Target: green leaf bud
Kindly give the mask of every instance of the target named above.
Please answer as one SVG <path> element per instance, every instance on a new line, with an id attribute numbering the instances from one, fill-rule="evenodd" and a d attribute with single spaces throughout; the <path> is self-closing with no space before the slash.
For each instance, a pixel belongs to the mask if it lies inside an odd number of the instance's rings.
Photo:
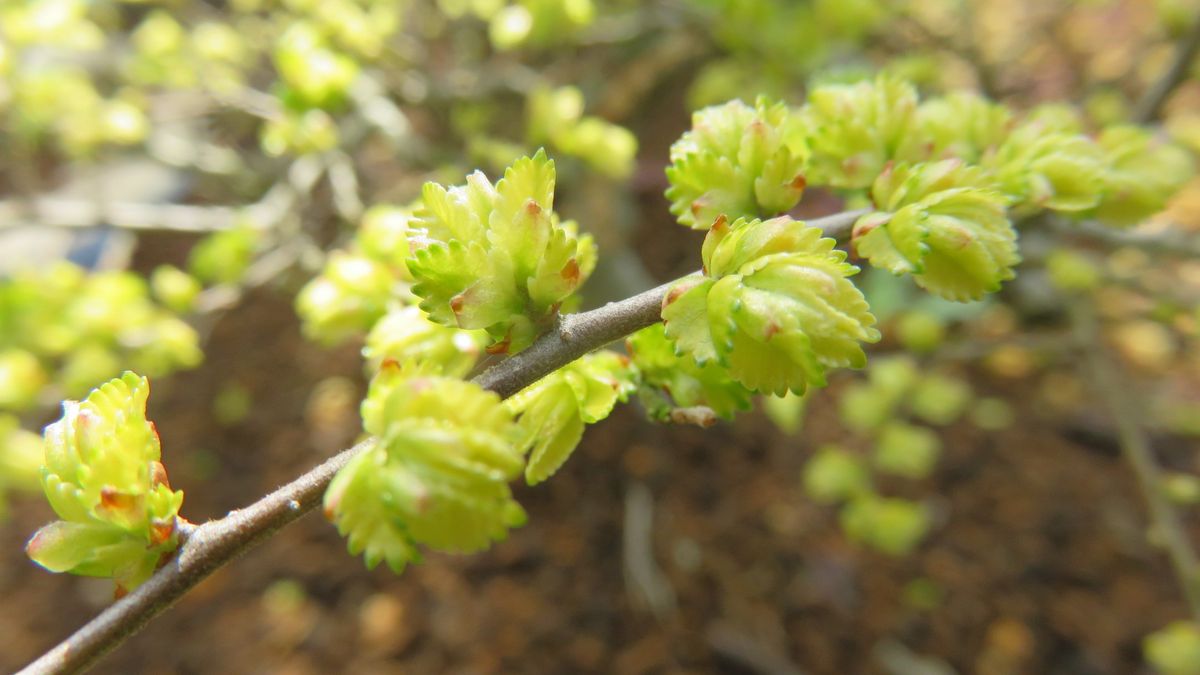
<path id="1" fill-rule="evenodd" d="M 936 351 L 942 344 L 945 338 L 946 328 L 942 320 L 937 316 L 929 312 L 917 310 L 904 313 L 899 319 L 897 326 L 897 335 L 906 349 L 918 353 L 930 353 Z"/>
<path id="2" fill-rule="evenodd" d="M 141 583 L 177 545 L 176 521 L 184 493 L 171 490 L 160 457 L 159 439 L 153 424 L 145 419 L 145 405 L 150 390 L 146 379 L 128 372 L 94 390 L 83 402 L 65 402 L 63 418 L 46 428 L 42 486 L 51 505 L 61 520 L 42 528 L 27 544 L 28 556 L 51 571 L 113 577 L 120 589 L 129 590 Z"/>
<path id="3" fill-rule="evenodd" d="M 1100 202 L 1095 208 L 1094 215 L 1103 222 L 1119 226 L 1134 225 L 1163 210 L 1170 198 L 1194 175 L 1195 167 L 1188 153 L 1179 147 L 1156 140 L 1150 132 L 1134 126 L 1116 126 L 1105 129 L 1097 139 L 1108 168 L 1102 175 L 1103 190 Z"/>
<path id="4" fill-rule="evenodd" d="M 821 447 L 805 465 L 803 479 L 805 493 L 815 502 L 823 504 L 836 504 L 870 492 L 871 488 L 869 472 L 861 459 L 839 446 L 833 445 L 826 445 Z"/>
<path id="5" fill-rule="evenodd" d="M 931 373 L 922 378 L 912 390 L 907 402 L 914 415 L 930 424 L 945 425 L 952 423 L 963 415 L 972 400 L 972 393 L 970 385 L 965 380 L 936 373 Z"/>
<path id="6" fill-rule="evenodd" d="M 804 169 L 806 152 L 796 116 L 782 103 L 772 104 L 761 98 L 753 108 L 738 100 L 694 112 L 692 129 L 672 145 L 670 155 L 672 163 L 666 171 L 670 184 L 666 194 L 680 223 L 695 229 L 707 229 L 722 215 L 728 220 L 776 215 L 791 209 L 799 200 L 806 184 Z"/>
<path id="7" fill-rule="evenodd" d="M 405 281 L 411 281 L 406 262 L 409 255 L 408 238 L 412 213 L 406 208 L 384 204 L 371 206 L 363 215 L 356 237 L 356 242 L 364 254 L 375 260 L 388 265 Z"/>
<path id="8" fill-rule="evenodd" d="M 1051 252 L 1046 259 L 1046 269 L 1052 283 L 1061 290 L 1070 293 L 1076 293 L 1094 290 L 1099 287 L 1103 280 L 1101 268 L 1085 255 L 1072 249 L 1060 248 Z"/>
<path id="9" fill-rule="evenodd" d="M 363 354 L 372 368 L 378 370 L 387 359 L 402 363 L 414 362 L 439 374 L 455 377 L 465 377 L 474 367 L 489 341 L 485 331 L 453 328 L 430 321 L 419 308 L 410 306 L 394 309 L 376 323 L 367 336 Z"/>
<path id="10" fill-rule="evenodd" d="M 960 301 L 979 299 L 984 293 L 998 290 L 1002 282 L 1015 276 L 1011 268 L 1019 261 L 1016 244 L 1016 233 L 1007 216 L 1005 198 L 987 187 L 987 180 L 980 171 L 954 159 L 928 164 L 893 166 L 878 176 L 872 189 L 872 197 L 879 211 L 864 216 L 855 224 L 852 237 L 856 251 L 874 265 L 898 274 L 910 273 L 920 286 L 946 299 Z"/>
<path id="11" fill-rule="evenodd" d="M 665 295 L 662 313 L 667 333 L 680 353 L 690 354 L 700 366 L 712 360 L 727 368 L 733 378 L 751 390 L 782 395 L 789 390 L 800 395 L 810 386 L 824 386 L 826 367 L 862 367 L 866 359 L 860 343 L 878 340 L 879 335 L 863 295 L 848 279 L 859 269 L 845 262 L 845 253 L 834 249 L 835 241 L 821 236 L 821 230 L 783 216 L 765 221 L 740 219 L 731 225 L 719 218 L 710 230 L 703 245 L 704 275 L 682 279 Z"/>
<path id="12" fill-rule="evenodd" d="M 607 417 L 617 402 L 624 402 L 635 389 L 635 370 L 627 357 L 610 351 L 600 351 L 586 356 L 553 373 L 506 400 L 505 404 L 518 418 L 519 439 L 516 446 L 529 455 L 524 475 L 528 484 L 535 485 L 552 476 L 569 458 L 580 441 L 585 424 L 593 424 Z"/>
<path id="13" fill-rule="evenodd" d="M 917 106 L 917 93 L 911 85 L 892 76 L 881 75 L 873 80 L 848 85 L 838 84 L 818 87 L 811 92 L 803 112 L 803 123 L 808 135 L 810 174 L 813 183 L 844 188 L 866 188 L 881 173 L 891 160 L 909 158 L 905 153 L 914 135 Z"/>
<path id="14" fill-rule="evenodd" d="M 1143 641 L 1143 650 L 1146 660 L 1157 670 L 1164 675 L 1197 675 L 1200 671 L 1200 626 L 1190 621 L 1176 621 L 1146 637 Z"/>
<path id="15" fill-rule="evenodd" d="M 1161 489 L 1170 501 L 1176 504 L 1189 505 L 1200 503 L 1200 477 L 1190 473 L 1176 472 L 1168 472 L 1162 479 Z"/>
<path id="16" fill-rule="evenodd" d="M 575 125 L 561 129 L 553 138 L 554 145 L 563 152 L 581 158 L 598 171 L 609 177 L 617 179 L 625 178 L 632 172 L 638 145 L 636 136 L 626 128 L 608 122 L 598 117 L 589 116 L 582 119 Z"/>
<path id="17" fill-rule="evenodd" d="M 401 283 L 396 274 L 390 267 L 371 258 L 338 250 L 331 253 L 321 274 L 303 287 L 296 298 L 296 309 L 303 322 L 305 334 L 311 338 L 329 344 L 335 343 L 353 335 L 365 332 L 384 316 L 392 304 L 403 297 Z"/>
<path id="18" fill-rule="evenodd" d="M 353 59 L 330 48 L 318 30 L 313 26 L 304 22 L 296 22 L 281 36 L 275 48 L 274 61 L 283 82 L 304 106 L 327 108 L 338 105 L 346 96 L 351 84 L 359 74 L 358 66 Z"/>
<path id="19" fill-rule="evenodd" d="M 180 269 L 172 265 L 160 265 L 153 270 L 150 279 L 151 290 L 158 301 L 173 311 L 180 313 L 187 313 L 193 308 L 196 298 L 202 289 L 201 285 L 197 279 Z"/>
<path id="20" fill-rule="evenodd" d="M 293 154 L 300 155 L 321 153 L 336 148 L 339 139 L 338 128 L 333 118 L 323 110 L 317 109 L 300 111 L 284 111 L 281 115 L 266 122 L 260 132 L 260 145 L 267 155 L 277 157 Z"/>
<path id="21" fill-rule="evenodd" d="M 573 222 L 561 223 L 553 212 L 555 165 L 541 150 L 535 156 L 518 159 L 494 186 L 479 171 L 468 177 L 466 185 L 447 189 L 433 182 L 424 185 L 422 205 L 412 226 L 409 242 L 412 253 L 407 265 L 415 280 L 412 292 L 421 298 L 420 305 L 434 322 L 466 329 L 485 329 L 493 339 L 492 353 L 514 353 L 525 348 L 556 317 L 559 308 L 589 276 L 595 264 L 595 246 L 590 237 L 578 235 Z"/>
<path id="22" fill-rule="evenodd" d="M 561 43 L 592 22 L 595 12 L 593 0 L 520 0 L 493 14 L 489 27 L 489 36 L 496 49 L 503 51 L 522 46 L 542 47 Z"/>
<path id="23" fill-rule="evenodd" d="M 95 341 L 79 345 L 68 354 L 57 377 L 66 395 L 73 398 L 86 396 L 87 393 L 104 382 L 120 375 L 122 369 L 121 358 L 109 347 Z"/>
<path id="24" fill-rule="evenodd" d="M 998 398 L 982 398 L 976 402 L 971 411 L 971 418 L 975 425 L 984 430 L 995 431 L 1006 429 L 1013 425 L 1015 417 L 1012 407 L 1005 400 Z"/>
<path id="25" fill-rule="evenodd" d="M 897 403 L 894 398 L 878 388 L 864 383 L 854 383 L 843 390 L 838 400 L 839 418 L 844 426 L 852 430 L 865 433 L 881 427 L 892 416 Z"/>
<path id="26" fill-rule="evenodd" d="M 1012 123 L 1012 115 L 1005 106 L 987 100 L 977 94 L 966 92 L 957 92 L 946 96 L 922 102 L 917 111 L 917 124 L 922 142 L 926 144 L 926 148 L 914 149 L 914 154 L 934 159 L 957 158 L 969 163 L 978 163 L 982 157 L 995 150 L 1004 140 Z"/>
<path id="27" fill-rule="evenodd" d="M 261 233 L 248 223 L 243 223 L 235 228 L 214 233 L 197 243 L 190 253 L 188 261 L 188 272 L 205 284 L 235 284 L 240 282 L 260 243 Z"/>
<path id="28" fill-rule="evenodd" d="M 14 415 L 0 413 L 0 522 L 6 519 L 7 513 L 6 493 L 11 490 L 34 491 L 38 490 L 40 485 L 40 470 L 43 454 L 41 437 L 34 433 L 20 428 L 19 419 Z"/>
<path id="29" fill-rule="evenodd" d="M 23 349 L 11 348 L 0 351 L 0 410 L 23 410 L 35 404 L 40 393 L 48 381 L 48 376 L 37 357 L 32 353 Z"/>
<path id="30" fill-rule="evenodd" d="M 927 477 L 935 466 L 941 447 L 941 442 L 938 436 L 929 429 L 898 422 L 892 422 L 884 426 L 877 439 L 873 458 L 876 466 L 882 471 L 904 477 L 917 479 Z"/>
<path id="31" fill-rule="evenodd" d="M 930 525 L 928 512 L 921 504 L 903 499 L 878 497 L 872 494 L 856 498 L 843 508 L 840 515 L 840 523 L 848 538 L 892 556 L 906 556 L 918 545 L 927 532 Z"/>
<path id="32" fill-rule="evenodd" d="M 441 377 L 407 373 L 394 362 L 387 362 L 373 380 L 362 410 L 365 430 L 378 440 L 337 475 L 325 495 L 325 511 L 348 539 L 352 553 L 365 552 L 368 566 L 384 560 L 397 572 L 409 562 L 419 559 L 417 544 L 449 552 L 475 552 L 506 536 L 508 529 L 524 523 L 524 512 L 513 499 L 508 484 L 523 468 L 522 454 L 511 442 L 517 432 L 511 415 L 497 396 L 472 383 Z"/>
<path id="33" fill-rule="evenodd" d="M 1099 203 L 1104 185 L 1105 162 L 1101 149 L 1096 143 L 1074 131 L 1063 130 L 1069 123 L 1048 114 L 1039 119 L 1028 120 L 1014 130 L 994 154 L 984 158 L 983 165 L 992 172 L 1000 190 L 1007 195 L 1015 208 L 1025 211 L 1044 208 L 1055 211 L 1071 213 L 1092 209 Z"/>
<path id="34" fill-rule="evenodd" d="M 731 419 L 737 411 L 749 410 L 752 393 L 732 378 L 727 369 L 712 361 L 700 366 L 692 357 L 678 355 L 662 324 L 657 324 L 638 331 L 627 339 L 626 348 L 639 373 L 639 397 L 649 416 L 660 421 L 671 421 L 682 418 L 676 411 L 703 408 L 709 410 L 716 418 Z"/>
<path id="35" fill-rule="evenodd" d="M 152 377 L 159 377 L 180 369 L 190 369 L 199 365 L 204 358 L 199 346 L 199 338 L 194 329 L 184 321 L 170 315 L 162 314 L 137 331 L 136 338 L 140 343 L 139 348 L 131 356 L 131 362 L 134 367 Z"/>

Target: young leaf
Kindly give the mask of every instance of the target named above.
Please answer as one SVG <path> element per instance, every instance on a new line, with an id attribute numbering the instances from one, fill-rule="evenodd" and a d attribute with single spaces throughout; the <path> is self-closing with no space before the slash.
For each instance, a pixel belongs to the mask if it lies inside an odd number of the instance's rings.
<path id="1" fill-rule="evenodd" d="M 1102 177 L 1103 189 L 1101 200 L 1094 212 L 1096 217 L 1106 223 L 1118 226 L 1134 225 L 1163 210 L 1169 198 L 1193 176 L 1195 169 L 1191 157 L 1183 150 L 1173 145 L 1157 141 L 1150 132 L 1134 126 L 1118 126 L 1105 129 L 1100 135 L 1098 142 L 1108 166 Z"/>
<path id="2" fill-rule="evenodd" d="M 559 308 L 585 280 L 595 263 L 594 245 L 589 237 L 578 236 L 572 223 L 560 223 L 553 212 L 554 164 L 541 150 L 535 155 L 517 160 L 494 187 L 480 172 L 467 177 L 467 185 L 449 188 L 427 183 L 409 240 L 413 253 L 407 264 L 415 280 L 412 291 L 421 298 L 420 305 L 434 322 L 470 329 L 485 329 L 494 340 L 488 351 L 512 354 L 528 346 L 552 321 Z"/>
<path id="3" fill-rule="evenodd" d="M 849 538 L 893 556 L 902 556 L 911 552 L 925 535 L 930 527 L 929 513 L 922 504 L 903 499 L 879 497 L 875 495 L 862 495 L 845 505 L 840 515 L 841 525 Z"/>
<path id="4" fill-rule="evenodd" d="M 666 194 L 680 223 L 696 229 L 708 229 L 720 215 L 732 220 L 741 217 L 770 216 L 785 212 L 798 202 L 805 186 L 804 163 L 806 152 L 796 118 L 783 103 L 770 104 L 761 98 L 753 108 L 738 100 L 697 111 L 693 116 L 693 127 L 672 145 L 670 153 L 672 164 L 666 171 L 670 184 Z"/>
<path id="5" fill-rule="evenodd" d="M 751 406 L 752 393 L 732 378 L 727 369 L 710 359 L 701 366 L 694 357 L 677 355 L 675 346 L 667 336 L 664 325 L 656 324 L 635 333 L 626 340 L 626 348 L 640 375 L 638 388 L 639 398 L 650 417 L 661 421 L 692 420 L 677 411 L 707 409 L 715 417 L 731 419 L 737 411 L 748 410 Z"/>
<path id="6" fill-rule="evenodd" d="M 923 478 L 929 475 L 935 465 L 942 444 L 938 436 L 927 428 L 910 425 L 902 422 L 894 421 L 884 426 L 876 442 L 874 462 L 883 471 L 900 476 L 911 478 Z"/>
<path id="7" fill-rule="evenodd" d="M 812 182 L 844 188 L 865 188 L 881 173 L 888 162 L 897 159 L 908 159 L 908 145 L 913 137 L 918 96 L 912 85 L 887 75 L 881 75 L 875 79 L 848 85 L 829 85 L 816 88 L 810 94 L 802 113 L 811 155 L 809 159 Z"/>
<path id="8" fill-rule="evenodd" d="M 62 520 L 42 528 L 26 547 L 30 557 L 50 570 L 97 576 L 112 576 L 125 591 L 139 585 L 178 544 L 175 524 L 184 493 L 170 489 L 160 458 L 159 438 L 152 423 L 145 419 L 145 406 L 149 391 L 146 379 L 128 372 L 93 391 L 82 403 L 66 401 L 62 418 L 46 428 L 42 487 L 52 507 Z"/>
<path id="9" fill-rule="evenodd" d="M 519 437 L 518 448 L 530 455 L 525 471 L 526 480 L 531 485 L 542 482 L 552 475 L 564 464 L 579 442 L 585 424 L 591 424 L 606 418 L 618 401 L 625 401 L 635 388 L 636 369 L 632 368 L 628 359 L 610 350 L 587 355 L 537 382 L 507 400 L 505 404 L 518 418 Z"/>
<path id="10" fill-rule="evenodd" d="M 370 257 L 343 251 L 334 251 L 329 257 L 321 274 L 303 287 L 296 298 L 296 310 L 303 322 L 306 335 L 327 344 L 335 343 L 370 329 L 387 311 L 390 306 L 406 299 L 407 291 L 404 283 L 395 268 Z"/>
<path id="11" fill-rule="evenodd" d="M 809 385 L 824 386 L 826 367 L 861 367 L 866 361 L 860 342 L 877 340 L 879 335 L 862 293 L 847 279 L 859 269 L 845 262 L 845 253 L 834 249 L 834 240 L 821 237 L 821 230 L 783 216 L 765 221 L 741 219 L 729 226 L 721 219 L 710 229 L 703 248 L 705 277 L 684 279 L 666 295 L 662 314 L 667 333 L 681 353 L 691 354 L 701 366 L 712 358 L 728 369 L 732 377 L 750 390 L 781 395 L 788 391 L 802 395 Z"/>
<path id="12" fill-rule="evenodd" d="M 1200 626 L 1193 621 L 1176 621 L 1147 636 L 1143 641 L 1143 650 L 1146 660 L 1157 670 L 1164 675 L 1194 675 L 1200 672 Z"/>
<path id="13" fill-rule="evenodd" d="M 870 475 L 862 459 L 835 445 L 826 445 L 821 447 L 805 465 L 803 477 L 803 483 L 806 494 L 816 502 L 823 504 L 833 504 L 848 500 L 870 492 Z"/>
<path id="14" fill-rule="evenodd" d="M 402 572 L 408 562 L 420 562 L 421 556 L 418 548 L 404 526 L 402 515 L 390 500 L 383 497 L 387 487 L 383 480 L 383 473 L 388 461 L 387 453 L 379 444 L 359 454 L 336 475 L 326 492 L 324 503 L 326 516 L 336 523 L 339 533 L 347 539 L 349 552 L 353 555 L 363 554 L 366 566 L 371 570 L 383 561 L 396 573 Z"/>
<path id="15" fill-rule="evenodd" d="M 1004 196 L 981 185 L 988 185 L 982 173 L 954 159 L 930 164 L 892 166 L 878 177 L 872 190 L 872 199 L 881 210 L 862 217 L 855 225 L 852 238 L 856 251 L 874 265 L 898 274 L 912 274 L 917 284 L 946 299 L 960 301 L 979 299 L 984 293 L 998 290 L 1002 282 L 1013 277 L 1012 267 L 1019 261 L 1016 245 L 1016 233 L 1008 219 Z"/>
<path id="16" fill-rule="evenodd" d="M 1012 121 L 1012 115 L 1006 107 L 969 92 L 958 92 L 922 102 L 917 111 L 917 124 L 921 140 L 927 147 L 916 151 L 918 155 L 934 160 L 956 158 L 969 163 L 978 163 L 983 157 L 1001 144 L 1007 135 Z"/>
<path id="17" fill-rule="evenodd" d="M 463 552 L 477 551 L 506 536 L 508 529 L 524 522 L 524 512 L 513 499 L 507 483 L 523 468 L 521 453 L 511 441 L 517 435 L 511 415 L 496 395 L 464 381 L 423 374 L 418 367 L 402 367 L 389 360 L 374 378 L 362 409 L 365 430 L 377 438 L 377 446 L 340 472 L 325 497 L 326 512 L 349 538 L 351 551 L 366 553 L 368 566 L 385 559 L 394 570 L 417 558 L 417 544 L 444 551 Z"/>
<path id="18" fill-rule="evenodd" d="M 1001 191 L 1010 198 L 1014 208 L 1024 211 L 1043 209 L 1071 213 L 1091 209 L 1099 203 L 1104 185 L 1105 158 L 1097 144 L 1076 132 L 1060 130 L 1068 123 L 1049 116 L 1029 120 L 1013 131 L 993 155 L 984 158 L 983 165 L 993 173 Z"/>
<path id="19" fill-rule="evenodd" d="M 376 323 L 367 337 L 363 355 L 373 369 L 378 370 L 385 361 L 391 360 L 402 363 L 413 362 L 431 368 L 430 372 L 456 377 L 465 376 L 475 365 L 489 340 L 484 331 L 453 328 L 430 321 L 419 308 L 410 306 L 393 310 Z"/>

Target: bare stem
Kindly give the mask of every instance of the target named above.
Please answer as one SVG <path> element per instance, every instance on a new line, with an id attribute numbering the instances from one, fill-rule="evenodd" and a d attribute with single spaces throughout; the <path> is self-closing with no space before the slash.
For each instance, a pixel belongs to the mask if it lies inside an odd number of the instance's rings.
<path id="1" fill-rule="evenodd" d="M 1200 15 L 1197 16 L 1187 33 L 1180 39 L 1171 62 L 1166 71 L 1143 95 L 1136 105 L 1133 114 L 1133 121 L 1139 124 L 1148 124 L 1156 119 L 1162 107 L 1175 89 L 1186 77 L 1192 64 L 1200 52 Z"/>
<path id="2" fill-rule="evenodd" d="M 1079 234 L 1112 247 L 1131 246 L 1159 255 L 1194 258 L 1200 257 L 1200 238 L 1188 234 L 1181 228 L 1173 228 L 1155 232 L 1120 230 L 1092 221 L 1071 222 L 1064 220 L 1055 220 L 1053 226 L 1061 234 Z"/>
<path id="3" fill-rule="evenodd" d="M 141 586 L 111 606 L 19 673 L 23 675 L 81 672 L 138 631 L 208 575 L 319 504 L 329 482 L 352 457 L 370 447 L 371 441 L 366 441 L 335 456 L 244 509 L 231 512 L 226 517 L 189 528 L 177 555 Z M 558 329 L 547 333 L 526 349 L 480 374 L 474 381 L 506 398 L 585 354 L 659 321 L 661 304 L 670 283 L 590 311 L 561 317 Z M 847 212 L 808 222 L 835 237 L 844 236 L 861 212 Z"/>
<path id="4" fill-rule="evenodd" d="M 1178 514 L 1168 500 L 1163 490 L 1162 472 L 1153 455 L 1148 438 L 1139 423 L 1140 414 L 1135 404 L 1128 396 L 1128 384 L 1122 381 L 1101 340 L 1099 325 L 1092 306 L 1086 299 L 1077 299 L 1069 304 L 1076 334 L 1085 353 L 1086 361 L 1096 392 L 1101 396 L 1116 427 L 1120 447 L 1136 476 L 1140 490 L 1146 502 L 1153 532 L 1165 549 L 1183 591 L 1193 617 L 1200 620 L 1200 565 Z"/>

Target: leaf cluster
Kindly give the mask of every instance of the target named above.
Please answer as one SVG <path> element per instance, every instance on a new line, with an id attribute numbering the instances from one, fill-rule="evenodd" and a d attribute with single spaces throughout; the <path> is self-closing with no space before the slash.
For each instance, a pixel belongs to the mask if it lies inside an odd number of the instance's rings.
<path id="1" fill-rule="evenodd" d="M 177 517 L 184 493 L 170 489 L 165 468 L 159 463 L 161 452 L 157 431 L 144 415 L 150 388 L 146 379 L 128 372 L 92 391 L 83 402 L 65 401 L 63 417 L 46 428 L 42 487 L 59 520 L 41 528 L 27 544 L 27 553 L 34 561 L 52 571 L 114 578 L 120 593 L 138 586 L 178 545 Z"/>

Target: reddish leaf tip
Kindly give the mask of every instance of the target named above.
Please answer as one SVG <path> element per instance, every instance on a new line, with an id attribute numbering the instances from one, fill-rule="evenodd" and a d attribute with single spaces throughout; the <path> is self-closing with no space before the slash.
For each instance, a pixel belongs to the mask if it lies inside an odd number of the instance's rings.
<path id="1" fill-rule="evenodd" d="M 571 258 L 566 264 L 561 271 L 562 278 L 570 283 L 575 284 L 579 282 L 581 275 L 581 270 L 576 258 Z"/>

